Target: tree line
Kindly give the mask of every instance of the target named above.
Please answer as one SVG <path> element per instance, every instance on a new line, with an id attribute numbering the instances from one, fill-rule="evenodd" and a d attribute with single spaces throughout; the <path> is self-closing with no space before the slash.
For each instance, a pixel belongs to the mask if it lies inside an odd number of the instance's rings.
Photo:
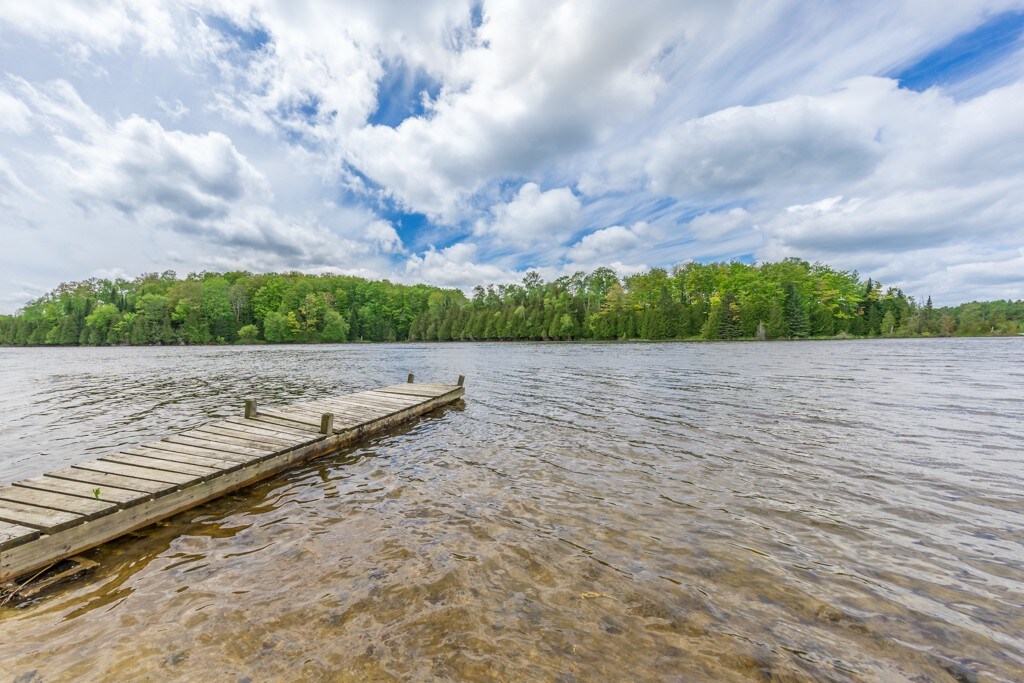
<path id="1" fill-rule="evenodd" d="M 1024 328 L 1024 301 L 972 302 L 953 307 L 933 307 L 930 297 L 922 304 L 899 289 L 822 264 L 788 259 L 774 263 L 688 263 L 621 277 L 608 267 L 543 281 L 536 272 L 528 272 L 521 283 L 477 286 L 468 298 L 460 290 L 368 280 L 352 276 L 233 272 L 201 272 L 179 279 L 173 271 L 146 274 L 134 279 L 96 279 L 65 283 L 11 315 L 0 315 L 0 345 L 126 345 L 375 341 L 765 339 L 848 336 L 870 337 L 1014 335 Z"/>

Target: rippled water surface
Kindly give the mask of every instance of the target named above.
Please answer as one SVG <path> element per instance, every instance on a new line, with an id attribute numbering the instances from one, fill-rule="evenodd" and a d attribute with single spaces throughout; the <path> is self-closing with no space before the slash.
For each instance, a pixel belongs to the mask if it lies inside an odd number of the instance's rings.
<path id="1" fill-rule="evenodd" d="M 466 400 L 389 433 L 187 512 L 87 554 L 102 564 L 93 573 L 20 607 L 0 607 L 0 680 L 561 680 L 1024 680 L 1024 339 L 777 343 L 588 345 L 473 344 L 216 348 L 0 349 L 0 483 L 24 478 L 239 411 L 243 397 L 283 403 L 400 382 L 410 370 L 426 382 L 467 376 Z"/>

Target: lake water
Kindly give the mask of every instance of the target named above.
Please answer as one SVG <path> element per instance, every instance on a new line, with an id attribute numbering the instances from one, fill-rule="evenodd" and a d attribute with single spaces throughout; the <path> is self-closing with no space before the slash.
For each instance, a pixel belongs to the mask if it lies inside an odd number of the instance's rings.
<path id="1" fill-rule="evenodd" d="M 0 607 L 0 679 L 41 680 L 780 680 L 1024 680 L 1024 339 L 935 339 L 787 343 L 370 345 L 216 348 L 0 349 L 0 483 L 21 479 L 241 411 L 245 396 L 280 404 L 403 381 L 408 370 L 425 382 L 468 377 L 465 402 L 87 553 L 102 565 L 89 575 L 17 608 Z"/>

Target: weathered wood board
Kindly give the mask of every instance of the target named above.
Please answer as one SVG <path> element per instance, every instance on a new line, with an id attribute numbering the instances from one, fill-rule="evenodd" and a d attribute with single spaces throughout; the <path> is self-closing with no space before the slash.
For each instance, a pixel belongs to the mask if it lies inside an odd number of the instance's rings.
<path id="1" fill-rule="evenodd" d="M 97 459 L 0 488 L 0 583 L 23 575 L 250 484 L 309 459 L 324 456 L 354 442 L 454 402 L 465 395 L 461 376 L 457 384 L 413 384 L 411 374 L 409 383 L 284 406 L 259 408 L 253 400 L 247 401 L 245 414 L 198 426 L 184 432 L 110 453 Z"/>

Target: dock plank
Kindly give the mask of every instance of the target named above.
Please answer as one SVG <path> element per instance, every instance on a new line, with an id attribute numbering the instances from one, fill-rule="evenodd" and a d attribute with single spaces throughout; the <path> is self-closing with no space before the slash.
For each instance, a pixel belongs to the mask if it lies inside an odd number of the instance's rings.
<path id="1" fill-rule="evenodd" d="M 144 449 L 140 447 L 123 449 L 122 453 L 165 460 L 175 463 L 186 463 L 226 471 L 233 471 L 243 466 L 245 461 L 239 461 L 180 453 L 156 449 Z"/>
<path id="2" fill-rule="evenodd" d="M 330 396 L 295 404 L 260 408 L 246 400 L 249 417 L 232 416 L 156 441 L 121 449 L 94 460 L 0 489 L 0 581 L 23 575 L 240 488 L 311 459 L 327 455 L 369 435 L 376 434 L 459 399 L 465 390 L 457 385 L 403 384 L 340 396 Z M 332 435 L 320 434 L 321 418 L 325 412 L 335 416 Z"/>
<path id="3" fill-rule="evenodd" d="M 414 405 L 423 402 L 423 397 L 404 394 L 381 392 L 374 390 L 363 392 L 340 398 L 350 398 L 353 400 L 369 400 L 378 403 L 403 405 L 408 406 Z"/>
<path id="4" fill-rule="evenodd" d="M 225 437 L 229 437 L 233 439 L 241 439 L 251 441 L 281 448 L 292 448 L 302 442 L 301 440 L 283 438 L 265 433 L 257 432 L 254 430 L 235 429 L 230 427 L 215 424 L 213 425 L 206 425 L 197 428 L 193 431 Z"/>
<path id="5" fill-rule="evenodd" d="M 0 551 L 32 541 L 39 537 L 41 533 L 39 530 L 12 523 L 0 521 Z"/>
<path id="6" fill-rule="evenodd" d="M 277 453 L 286 451 L 293 447 L 276 442 L 264 441 L 237 436 L 224 435 L 214 432 L 210 432 L 200 429 L 195 429 L 180 435 L 189 438 L 194 438 L 234 446 L 239 446 L 259 451 L 267 451 L 271 453 Z"/>
<path id="7" fill-rule="evenodd" d="M 308 434 L 319 434 L 319 422 L 315 426 L 301 422 L 296 422 L 292 420 L 278 418 L 264 414 L 262 411 L 251 419 L 258 422 L 285 427 L 298 432 L 304 432 Z"/>
<path id="8" fill-rule="evenodd" d="M 89 499 L 96 499 L 95 492 L 97 485 L 93 483 L 74 481 L 46 476 L 43 476 L 16 482 L 12 486 L 59 493 L 66 495 Z M 123 508 L 128 507 L 152 499 L 153 494 L 105 485 L 100 488 L 100 495 L 98 500 L 112 502 Z"/>
<path id="9" fill-rule="evenodd" d="M 48 534 L 53 534 L 76 525 L 81 524 L 88 520 L 82 515 L 10 501 L 0 501 L 0 521 L 38 529 Z"/>
<path id="10" fill-rule="evenodd" d="M 85 498 L 59 493 L 15 486 L 0 487 L 0 500 L 32 505 L 80 515 L 90 520 L 117 510 L 119 507 L 116 503 Z"/>
<path id="11" fill-rule="evenodd" d="M 260 421 L 257 415 L 257 419 L 235 418 L 227 418 L 222 422 L 230 428 L 242 427 L 247 430 L 252 429 L 259 431 L 266 431 L 281 435 L 284 438 L 304 439 L 306 441 L 299 442 L 304 445 L 324 437 L 318 433 L 312 433 L 305 428 L 297 429 L 264 421 Z"/>
<path id="12" fill-rule="evenodd" d="M 265 448 L 261 449 L 255 449 L 218 442 L 207 439 L 203 439 L 187 436 L 177 435 L 161 440 L 164 442 L 192 446 L 205 449 L 209 451 L 221 451 L 254 457 L 268 457 L 275 452 Z"/>
<path id="13" fill-rule="evenodd" d="M 193 475 L 180 474 L 130 465 L 97 460 L 72 465 L 73 469 L 87 470 L 109 474 L 128 476 L 151 481 L 172 484 L 181 487 L 196 483 L 202 479 Z"/>
<path id="14" fill-rule="evenodd" d="M 289 407 L 315 411 L 322 410 L 322 406 L 331 406 L 336 412 L 338 411 L 360 417 L 371 416 L 375 417 L 389 414 L 398 410 L 390 407 L 378 406 L 369 406 L 362 404 L 343 401 L 339 401 L 327 399 L 323 399 Z"/>
<path id="15" fill-rule="evenodd" d="M 312 411 L 308 411 L 277 408 L 273 409 L 262 409 L 257 417 L 274 419 L 289 423 L 300 425 L 304 425 L 319 429 L 320 423 L 321 415 Z"/>
<path id="16" fill-rule="evenodd" d="M 67 469 L 46 474 L 45 477 L 50 477 L 88 483 L 94 487 L 101 487 L 101 499 L 106 486 L 147 493 L 157 496 L 165 495 L 180 489 L 180 485 L 170 484 L 128 476 L 119 475 L 72 467 Z"/>
<path id="17" fill-rule="evenodd" d="M 201 457 L 215 458 L 245 464 L 259 461 L 261 457 L 241 454 L 224 451 L 218 451 L 165 441 L 160 441 L 143 444 L 137 448 L 141 450 L 150 450 L 161 451 L 165 453 L 191 455 Z"/>
<path id="18" fill-rule="evenodd" d="M 396 412 L 401 409 L 400 407 L 386 406 L 371 406 L 361 402 L 356 402 L 340 399 L 323 399 L 306 405 L 317 404 L 334 406 L 338 409 L 344 410 L 354 414 L 365 416 L 377 416 Z"/>
<path id="19" fill-rule="evenodd" d="M 419 385 L 397 385 L 376 390 L 385 393 L 390 393 L 414 396 L 420 396 L 426 398 L 438 398 L 446 393 L 454 391 L 454 389 L 447 390 L 420 388 L 414 388 Z"/>
<path id="20" fill-rule="evenodd" d="M 385 401 L 390 401 L 396 403 L 403 404 L 409 407 L 416 405 L 425 401 L 424 397 L 417 395 L 416 396 L 405 394 L 383 392 L 372 390 L 360 395 L 368 398 L 372 398 Z"/>
<path id="21" fill-rule="evenodd" d="M 104 456 L 99 461 L 103 461 L 119 463 L 180 474 L 196 476 L 206 480 L 223 473 L 222 469 L 206 467 L 160 459 L 121 452 Z"/>
<path id="22" fill-rule="evenodd" d="M 331 403 L 325 401 L 321 402 L 312 402 L 299 405 L 303 410 L 322 413 L 327 412 L 332 412 L 335 416 L 335 421 L 336 425 L 342 422 L 354 426 L 362 423 L 369 419 L 376 419 L 376 414 L 372 415 L 363 411 L 354 409 L 348 406 Z"/>

